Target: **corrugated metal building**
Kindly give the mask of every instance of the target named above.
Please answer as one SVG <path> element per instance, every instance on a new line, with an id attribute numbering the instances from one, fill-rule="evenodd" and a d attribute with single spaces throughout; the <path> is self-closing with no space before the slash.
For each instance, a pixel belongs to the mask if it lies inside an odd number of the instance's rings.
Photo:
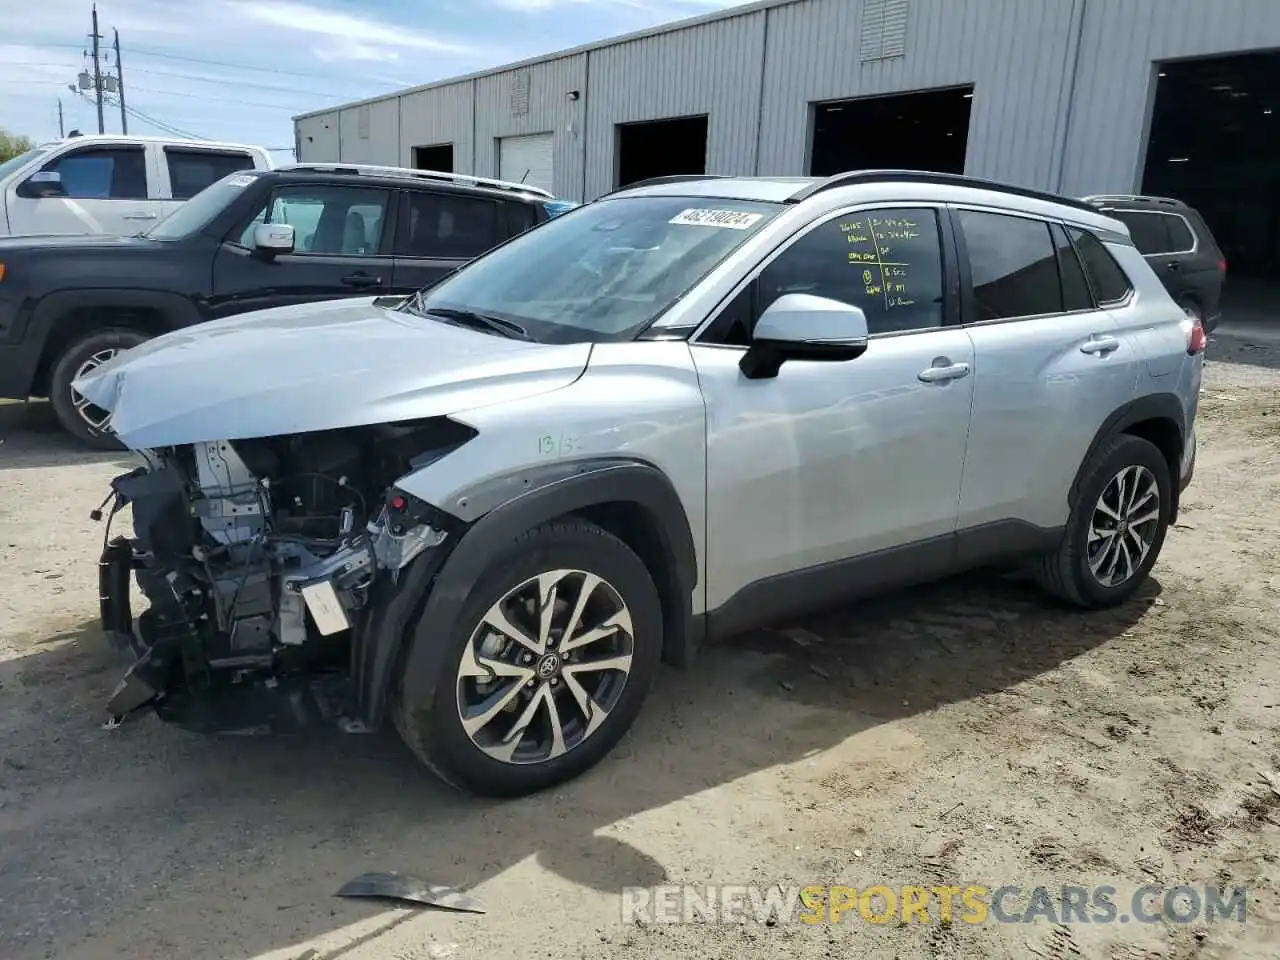
<path id="1" fill-rule="evenodd" d="M 1178 61 L 1280 47 L 1280 1 L 1268 0 L 767 0 L 694 20 L 295 118 L 299 159 L 430 167 L 447 162 L 457 172 L 525 178 L 570 199 L 592 199 L 627 180 L 626 146 L 632 125 L 675 118 L 698 118 L 705 138 L 696 172 L 796 176 L 851 156 L 860 166 L 879 165 L 875 144 L 918 143 L 893 123 L 932 123 L 905 97 L 891 118 L 882 108 L 856 124 L 861 99 L 908 92 L 938 91 L 964 97 L 962 172 L 1075 194 L 1138 191 L 1142 184 L 1159 83 Z M 842 106 L 827 107 L 832 101 L 849 102 L 837 139 L 849 148 L 845 153 L 817 139 Z M 1237 96 L 1230 84 L 1215 84 L 1216 95 Z M 1196 101 L 1203 112 L 1221 116 L 1214 103 Z M 656 135 L 672 145 L 673 127 Z M 1231 99 L 1222 109 L 1235 112 L 1243 105 Z M 934 166 L 925 154 L 911 166 Z"/>

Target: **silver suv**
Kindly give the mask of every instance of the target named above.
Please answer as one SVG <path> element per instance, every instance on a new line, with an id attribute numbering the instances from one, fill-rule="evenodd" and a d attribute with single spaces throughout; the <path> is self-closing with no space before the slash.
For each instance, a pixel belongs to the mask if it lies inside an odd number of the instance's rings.
<path id="1" fill-rule="evenodd" d="M 408 299 L 350 300 L 280 308 L 177 331 L 133 349 L 75 384 L 146 464 L 114 481 L 111 513 L 131 503 L 135 536 L 110 539 L 100 565 L 103 628 L 139 657 L 109 703 L 116 719 L 144 706 L 190 729 L 245 733 L 327 722 L 356 733 L 392 720 L 414 752 L 448 781 L 480 793 L 522 794 L 568 779 L 600 761 L 634 721 L 661 662 L 685 664 L 702 641 L 875 591 L 989 564 L 1028 563 L 1052 595 L 1083 608 L 1120 604 L 1138 588 L 1155 562 L 1193 467 L 1204 329 L 1175 304 L 1119 223 L 1086 204 L 995 183 L 911 172 L 860 172 L 824 179 L 667 178 L 627 188 L 533 229 Z M 129 606 L 131 571 L 151 603 L 135 624 Z"/>

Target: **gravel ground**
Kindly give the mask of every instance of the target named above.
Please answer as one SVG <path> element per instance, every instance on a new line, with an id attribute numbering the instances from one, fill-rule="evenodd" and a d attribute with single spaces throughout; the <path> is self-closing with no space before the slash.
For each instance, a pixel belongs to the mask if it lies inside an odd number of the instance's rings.
<path id="1" fill-rule="evenodd" d="M 1087 615 L 1056 609 L 1023 582 L 987 575 L 968 576 L 708 650 L 692 672 L 669 672 L 632 735 L 598 770 L 556 792 L 510 803 L 478 803 L 453 794 L 417 768 L 393 736 L 284 740 L 202 740 L 145 717 L 103 730 L 102 703 L 125 666 L 97 634 L 95 560 L 103 533 L 86 519 L 123 461 L 76 450 L 59 437 L 44 406 L 0 405 L 0 957 L 267 958 L 274 960 L 549 957 L 564 958 L 747 957 L 1110 958 L 1273 957 L 1280 938 L 1280 794 L 1264 778 L 1280 766 L 1280 347 L 1219 336 L 1207 368 L 1197 476 L 1150 584 L 1124 609 Z M 855 913 L 840 923 L 623 924 L 620 893 L 628 885 L 713 884 L 986 885 L 1114 887 L 1122 907 L 1140 886 L 1247 886 L 1247 921 L 1135 924 L 950 922 L 869 924 Z M 489 907 L 485 916 L 410 911 L 333 898 L 342 882 L 365 870 L 400 870 L 470 891 Z"/>

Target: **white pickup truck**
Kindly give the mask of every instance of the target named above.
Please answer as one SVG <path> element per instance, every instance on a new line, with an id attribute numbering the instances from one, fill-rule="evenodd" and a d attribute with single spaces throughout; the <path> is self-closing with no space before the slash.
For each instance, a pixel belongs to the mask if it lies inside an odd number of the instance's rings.
<path id="1" fill-rule="evenodd" d="M 48 234 L 110 234 L 128 236 L 147 230 L 191 197 L 227 174 L 250 169 L 271 169 L 271 155 L 262 147 L 240 144 L 115 135 L 76 136 L 44 144 L 0 164 L 0 236 Z"/>

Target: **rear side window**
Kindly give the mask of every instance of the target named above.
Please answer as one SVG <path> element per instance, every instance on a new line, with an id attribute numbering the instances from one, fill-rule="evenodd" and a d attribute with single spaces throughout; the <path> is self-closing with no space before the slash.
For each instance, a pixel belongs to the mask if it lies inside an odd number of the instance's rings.
<path id="1" fill-rule="evenodd" d="M 148 197 L 145 155 L 140 147 L 109 147 L 85 149 L 66 154 L 49 164 L 43 169 L 60 173 L 65 196 L 72 199 L 144 200 Z"/>
<path id="2" fill-rule="evenodd" d="M 502 204 L 506 214 L 506 236 L 515 236 L 530 229 L 535 225 L 536 219 L 533 207 L 528 204 L 522 203 L 505 202 Z"/>
<path id="3" fill-rule="evenodd" d="M 1064 228 L 1055 224 L 1051 230 L 1058 257 L 1058 264 L 1063 289 L 1064 309 L 1068 312 L 1094 309 L 1094 303 L 1090 289 L 1078 256 L 1070 241 Z"/>
<path id="4" fill-rule="evenodd" d="M 1090 233 L 1076 228 L 1070 228 L 1071 239 L 1077 250 L 1096 299 L 1099 304 L 1115 303 L 1127 297 L 1132 287 L 1125 273 L 1100 241 Z"/>
<path id="5" fill-rule="evenodd" d="M 1173 249 L 1170 245 L 1170 236 L 1167 224 L 1170 218 L 1162 214 L 1138 211 L 1106 210 L 1107 214 L 1123 222 L 1128 228 L 1135 247 L 1144 255 L 1153 255 L 1166 253 Z"/>
<path id="6" fill-rule="evenodd" d="M 172 198 L 183 200 L 189 199 L 223 177 L 236 172 L 255 169 L 253 159 L 246 153 L 165 148 L 165 152 L 170 181 Z"/>
<path id="7" fill-rule="evenodd" d="M 977 322 L 1060 313 L 1063 309 L 1063 295 L 1056 252 L 1048 223 L 1027 218 L 964 210 L 959 215 L 969 259 Z"/>
<path id="8" fill-rule="evenodd" d="M 1195 246 L 1195 237 L 1185 221 L 1180 217 L 1167 216 L 1170 237 L 1171 249 L 1178 252 L 1189 251 Z"/>
<path id="9" fill-rule="evenodd" d="M 409 192 L 404 194 L 394 250 L 398 256 L 431 259 L 471 259 L 495 246 L 499 240 L 498 225 L 498 203 L 492 200 L 469 196 L 422 192 Z"/>

